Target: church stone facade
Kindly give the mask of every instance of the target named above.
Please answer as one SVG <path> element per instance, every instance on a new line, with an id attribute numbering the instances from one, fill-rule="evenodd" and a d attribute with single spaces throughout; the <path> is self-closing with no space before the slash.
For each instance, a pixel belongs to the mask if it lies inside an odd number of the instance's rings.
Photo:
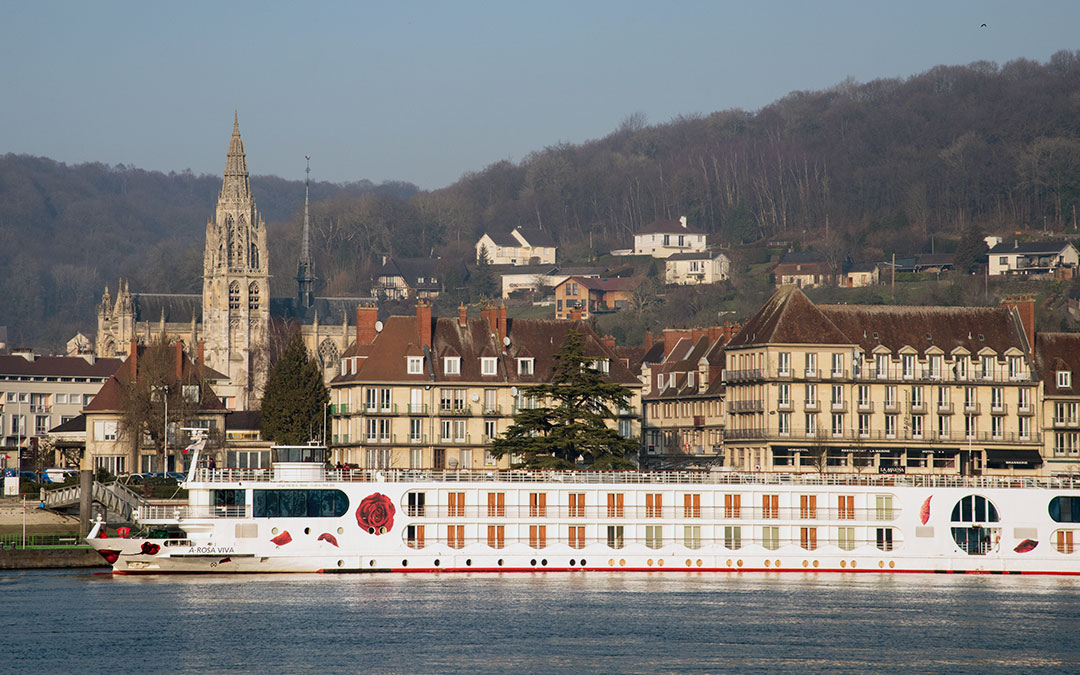
<path id="1" fill-rule="evenodd" d="M 251 191 L 246 156 L 236 117 L 228 148 L 224 176 L 214 216 L 206 225 L 202 295 L 178 294 L 131 293 L 126 281 L 120 281 L 114 301 L 107 286 L 98 310 L 95 354 L 104 357 L 122 357 L 128 354 L 132 340 L 145 344 L 164 334 L 170 340 L 182 340 L 190 357 L 195 360 L 201 343 L 206 365 L 225 376 L 214 385 L 215 391 L 229 409 L 258 409 L 266 376 L 273 322 L 298 324 L 308 351 L 322 363 L 327 381 L 335 374 L 339 357 L 350 344 L 349 317 L 364 298 L 315 298 L 310 289 L 314 279 L 309 256 L 301 255 L 300 291 L 297 298 L 270 298 L 266 229 Z M 305 200 L 305 226 L 308 218 Z"/>

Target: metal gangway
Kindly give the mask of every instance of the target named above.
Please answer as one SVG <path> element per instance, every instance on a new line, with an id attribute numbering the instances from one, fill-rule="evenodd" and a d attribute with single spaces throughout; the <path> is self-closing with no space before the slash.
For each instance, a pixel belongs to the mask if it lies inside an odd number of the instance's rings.
<path id="1" fill-rule="evenodd" d="M 102 505 L 106 512 L 106 520 L 111 523 L 134 523 L 140 508 L 149 505 L 148 501 L 120 482 L 103 483 L 92 481 L 91 501 Z M 44 492 L 43 504 L 45 508 L 55 510 L 65 510 L 79 506 L 81 497 L 81 486 L 77 484 Z"/>

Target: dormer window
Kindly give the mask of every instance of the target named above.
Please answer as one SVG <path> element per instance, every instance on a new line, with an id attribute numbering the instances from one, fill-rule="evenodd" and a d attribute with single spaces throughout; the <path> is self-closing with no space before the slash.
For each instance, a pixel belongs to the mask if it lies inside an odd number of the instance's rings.
<path id="1" fill-rule="evenodd" d="M 444 375 L 460 375 L 460 357 L 455 356 L 453 357 L 444 357 Z"/>
<path id="2" fill-rule="evenodd" d="M 517 359 L 518 372 L 518 375 L 533 375 L 533 359 Z"/>
<path id="3" fill-rule="evenodd" d="M 601 373 L 606 374 L 609 372 L 609 365 L 610 361 L 607 359 L 594 359 L 591 364 L 591 368 Z"/>
<path id="4" fill-rule="evenodd" d="M 694 370 L 687 373 L 687 380 L 686 387 L 694 387 L 695 374 Z"/>
<path id="5" fill-rule="evenodd" d="M 481 357 L 481 375 L 486 376 L 492 376 L 496 375 L 497 367 L 497 357 Z"/>
<path id="6" fill-rule="evenodd" d="M 1057 388 L 1071 388 L 1071 371 L 1066 371 L 1060 370 L 1056 372 Z"/>
<path id="7" fill-rule="evenodd" d="M 1018 356 L 1010 356 L 1008 364 L 1009 372 L 1009 379 L 1020 379 L 1022 375 L 1022 359 Z"/>
<path id="8" fill-rule="evenodd" d="M 407 359 L 407 370 L 408 374 L 422 374 L 423 370 L 423 356 L 409 356 Z"/>

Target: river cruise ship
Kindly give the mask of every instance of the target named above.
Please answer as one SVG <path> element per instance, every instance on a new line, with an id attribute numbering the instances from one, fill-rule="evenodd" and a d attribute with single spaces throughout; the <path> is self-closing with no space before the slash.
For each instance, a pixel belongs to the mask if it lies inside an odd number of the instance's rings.
<path id="1" fill-rule="evenodd" d="M 87 539 L 117 573 L 424 572 L 605 572 L 618 571 L 1080 574 L 1080 479 L 831 474 L 742 473 L 719 471 L 538 471 L 370 470 L 329 468 L 325 447 L 273 447 L 270 469 L 225 469 L 194 465 L 187 477 L 187 506 L 143 506 L 138 513 L 139 536 L 101 538 L 103 523 L 99 521 Z"/>

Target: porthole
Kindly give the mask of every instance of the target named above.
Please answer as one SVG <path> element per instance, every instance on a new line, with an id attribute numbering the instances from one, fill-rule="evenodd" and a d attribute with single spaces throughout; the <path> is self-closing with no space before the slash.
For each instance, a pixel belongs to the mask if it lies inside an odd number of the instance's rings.
<path id="1" fill-rule="evenodd" d="M 340 567 L 342 567 L 344 563 L 344 561 L 342 560 L 338 560 L 337 562 L 337 566 Z"/>
<path id="2" fill-rule="evenodd" d="M 852 560 L 850 563 L 851 568 L 855 568 L 857 566 L 857 562 L 856 560 Z"/>
<path id="3" fill-rule="evenodd" d="M 625 559 L 620 559 L 619 564 L 621 566 L 625 566 L 626 564 L 626 563 Z"/>
<path id="4" fill-rule="evenodd" d="M 776 567 L 780 567 L 781 565 L 781 561 L 777 560 L 774 561 L 774 566 Z"/>
<path id="5" fill-rule="evenodd" d="M 771 561 L 767 559 L 764 562 L 765 567 L 770 567 L 771 563 Z"/>
<path id="6" fill-rule="evenodd" d="M 726 561 L 726 565 L 727 567 L 731 567 L 733 565 L 733 561 L 731 559 L 727 559 Z"/>
<path id="7" fill-rule="evenodd" d="M 504 564 L 504 560 L 502 559 L 498 559 L 497 564 L 499 566 L 503 566 Z"/>
<path id="8" fill-rule="evenodd" d="M 536 566 L 537 562 L 536 559 L 532 559 L 530 562 L 531 566 Z"/>
<path id="9" fill-rule="evenodd" d="M 583 559 L 580 562 L 580 564 L 583 568 L 586 564 L 586 561 L 587 560 Z"/>
<path id="10" fill-rule="evenodd" d="M 614 559 L 609 559 L 608 563 L 610 567 L 615 565 L 615 563 Z"/>
<path id="11" fill-rule="evenodd" d="M 275 527 L 273 529 L 272 527 L 271 533 L 275 535 L 279 533 L 279 528 Z"/>
<path id="12" fill-rule="evenodd" d="M 438 559 L 434 560 L 434 565 L 435 567 L 439 567 L 440 565 L 440 561 L 441 560 Z"/>
<path id="13" fill-rule="evenodd" d="M 814 568 L 820 567 L 819 566 L 819 562 L 820 561 L 814 560 L 812 564 Z"/>
<path id="14" fill-rule="evenodd" d="M 885 564 L 884 561 L 879 561 L 878 566 L 879 564 L 879 568 L 884 568 Z"/>
<path id="15" fill-rule="evenodd" d="M 310 527 L 305 527 L 304 530 L 304 534 L 306 535 L 310 535 L 311 530 Z"/>
<path id="16" fill-rule="evenodd" d="M 687 559 L 685 562 L 685 566 L 690 567 L 692 566 L 692 561 L 691 559 Z"/>
<path id="17" fill-rule="evenodd" d="M 542 559 L 541 562 L 541 566 L 547 566 L 548 562 L 547 559 Z"/>
<path id="18" fill-rule="evenodd" d="M 407 567 L 408 565 L 408 560 L 402 560 L 402 564 L 401 562 L 402 567 Z"/>
<path id="19" fill-rule="evenodd" d="M 997 525 L 999 521 L 999 514 L 994 504 L 988 499 L 980 495 L 968 495 L 959 499 L 955 504 L 951 514 L 951 533 L 955 543 L 960 550 L 969 555 L 985 555 L 998 551 L 1001 531 Z"/>
<path id="20" fill-rule="evenodd" d="M 338 527 L 337 530 L 337 534 L 343 534 L 344 532 L 344 528 L 342 527 Z"/>
<path id="21" fill-rule="evenodd" d="M 703 561 L 700 559 L 699 558 L 696 562 L 696 564 L 698 567 L 702 567 L 703 565 Z M 661 563 L 662 565 L 662 560 Z"/>
<path id="22" fill-rule="evenodd" d="M 1048 507 L 1049 514 L 1052 520 L 1059 523 L 1069 523 L 1080 522 L 1080 496 L 1059 496 L 1050 500 Z"/>
<path id="23" fill-rule="evenodd" d="M 467 559 L 465 564 L 467 565 L 465 566 L 471 566 L 472 564 L 472 563 L 471 559 Z"/>
<path id="24" fill-rule="evenodd" d="M 651 567 L 654 563 L 653 559 L 648 559 L 647 562 L 647 566 Z"/>
<path id="25" fill-rule="evenodd" d="M 376 564 L 374 560 L 370 560 L 372 561 L 369 561 L 369 567 L 374 567 L 375 565 Z"/>
<path id="26" fill-rule="evenodd" d="M 571 567 L 575 566 L 575 559 L 571 559 L 569 563 L 569 564 Z"/>
<path id="27" fill-rule="evenodd" d="M 742 567 L 743 565 L 743 560 L 739 559 L 736 563 L 737 567 Z"/>
<path id="28" fill-rule="evenodd" d="M 805 568 L 809 567 L 809 561 L 807 560 L 803 560 L 802 562 L 802 566 Z"/>
<path id="29" fill-rule="evenodd" d="M 889 568 L 895 568 L 895 561 L 889 561 Z"/>
<path id="30" fill-rule="evenodd" d="M 845 560 L 841 560 L 840 563 L 841 568 L 846 568 L 847 564 L 847 561 Z"/>

